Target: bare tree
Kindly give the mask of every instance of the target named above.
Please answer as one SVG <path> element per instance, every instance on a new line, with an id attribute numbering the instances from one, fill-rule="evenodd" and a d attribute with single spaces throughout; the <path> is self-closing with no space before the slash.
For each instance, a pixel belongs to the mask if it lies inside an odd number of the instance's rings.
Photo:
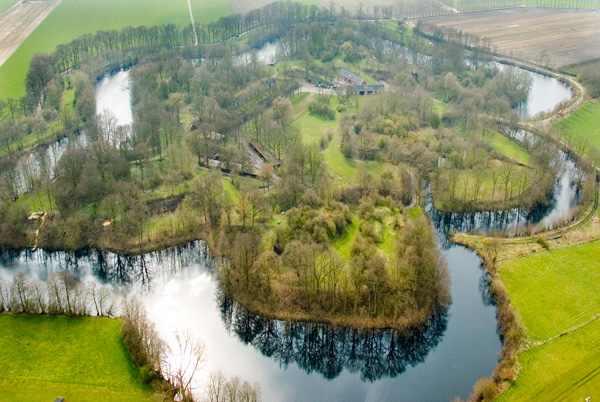
<path id="1" fill-rule="evenodd" d="M 249 384 L 248 382 L 242 382 L 239 378 L 235 377 L 228 379 L 221 373 L 214 373 L 210 375 L 207 391 L 206 402 L 258 402 L 261 400 L 258 386 Z"/>
<path id="2" fill-rule="evenodd" d="M 173 387 L 176 393 L 176 400 L 187 402 L 194 402 L 193 391 L 193 384 L 200 367 L 204 359 L 204 346 L 193 338 L 189 333 L 182 336 L 178 334 L 176 338 L 177 340 L 177 350 L 164 355 L 163 356 L 162 370 L 165 377 Z"/>

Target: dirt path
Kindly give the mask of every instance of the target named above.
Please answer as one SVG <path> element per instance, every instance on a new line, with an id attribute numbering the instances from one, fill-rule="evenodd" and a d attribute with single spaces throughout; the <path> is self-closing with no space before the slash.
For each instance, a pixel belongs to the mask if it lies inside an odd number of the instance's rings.
<path id="1" fill-rule="evenodd" d="M 0 66 L 4 64 L 25 40 L 61 2 L 61 0 L 40 0 L 36 1 L 30 0 L 20 0 L 4 13 L 0 15 Z"/>
<path id="2" fill-rule="evenodd" d="M 199 43 L 198 38 L 196 27 L 195 19 L 193 13 L 191 0 L 187 0 L 189 14 L 193 32 L 194 36 L 194 45 L 197 47 Z"/>

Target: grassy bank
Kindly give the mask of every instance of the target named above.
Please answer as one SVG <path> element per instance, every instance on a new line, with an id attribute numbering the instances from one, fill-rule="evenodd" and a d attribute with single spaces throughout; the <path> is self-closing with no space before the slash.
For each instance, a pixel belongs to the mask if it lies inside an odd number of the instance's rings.
<path id="1" fill-rule="evenodd" d="M 92 318 L 75 319 L 63 317 L 1 315 L 0 320 L 0 365 L 2 372 L 0 379 L 0 401 L 51 401 L 61 395 L 69 401 L 149 401 L 156 400 L 149 389 L 142 384 L 137 376 L 137 371 L 129 359 L 127 352 L 121 341 L 119 320 Z"/>
<path id="2" fill-rule="evenodd" d="M 559 335 L 567 329 L 585 323 L 600 311 L 600 295 L 597 291 L 596 285 L 600 279 L 600 242 L 593 242 L 588 244 L 543 252 L 523 258 L 511 259 L 501 265 L 500 275 L 508 290 L 512 301 L 526 327 L 530 340 L 541 341 Z"/>
<path id="3" fill-rule="evenodd" d="M 597 319 L 600 312 L 600 297 L 595 286 L 600 278 L 600 242 L 593 242 L 588 244 L 547 251 L 525 257 L 506 260 L 500 267 L 499 274 L 505 285 L 515 310 L 525 329 L 529 348 L 519 354 L 520 374 L 515 384 L 501 397 L 501 401 L 536 401 L 565 400 L 582 401 L 600 387 L 600 345 L 599 341 L 600 323 Z"/>
<path id="4" fill-rule="evenodd" d="M 591 159 L 596 166 L 600 165 L 600 102 L 590 101 L 567 118 L 559 122 L 555 127 L 561 136 L 577 151 L 581 154 Z"/>
<path id="5" fill-rule="evenodd" d="M 490 132 L 483 135 L 483 140 L 495 151 L 499 154 L 519 164 L 531 166 L 531 156 L 525 148 L 516 142 L 497 132 Z"/>
<path id="6" fill-rule="evenodd" d="M 170 23 L 181 25 L 190 24 L 190 19 L 186 0 L 165 1 L 157 0 L 131 0 L 126 2 L 115 0 L 105 0 L 101 2 L 94 0 L 64 0 L 48 17 L 23 43 L 13 55 L 0 69 L 0 98 L 21 97 L 25 90 L 24 82 L 32 56 L 37 53 L 48 53 L 53 51 L 57 45 L 68 42 L 84 34 L 123 28 L 127 26 L 154 25 Z M 193 9 L 195 20 L 200 23 L 215 20 L 230 13 L 232 4 L 227 0 L 192 0 Z"/>

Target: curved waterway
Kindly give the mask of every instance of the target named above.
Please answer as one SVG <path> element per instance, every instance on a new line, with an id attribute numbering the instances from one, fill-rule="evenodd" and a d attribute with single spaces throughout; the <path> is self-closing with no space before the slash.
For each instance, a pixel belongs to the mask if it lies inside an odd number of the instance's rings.
<path id="1" fill-rule="evenodd" d="M 437 229 L 449 236 L 452 232 L 461 232 L 485 234 L 499 234 L 518 235 L 531 230 L 535 232 L 556 228 L 570 221 L 574 218 L 577 208 L 581 200 L 581 184 L 584 177 L 584 173 L 569 154 L 561 150 L 557 150 L 557 154 L 550 163 L 557 172 L 552 191 L 547 201 L 535 206 L 531 209 L 515 208 L 504 210 L 469 212 L 444 212 L 436 209 L 430 195 L 426 204 L 426 209 Z M 533 148 L 544 139 L 529 132 L 522 130 L 504 129 L 504 134 L 522 144 L 527 148 Z"/>
<path id="2" fill-rule="evenodd" d="M 205 344 L 205 360 L 196 385 L 201 391 L 210 373 L 220 372 L 228 376 L 237 376 L 259 386 L 264 401 L 330 402 L 335 401 L 441 401 L 467 397 L 478 378 L 490 375 L 497 363 L 501 342 L 497 331 L 496 310 L 488 291 L 487 276 L 481 266 L 481 261 L 475 253 L 448 240 L 447 233 L 453 230 L 474 229 L 450 217 L 442 217 L 429 207 L 429 211 L 439 236 L 440 249 L 447 261 L 451 279 L 452 303 L 446 312 L 434 318 L 421 330 L 401 334 L 394 331 L 377 330 L 363 331 L 314 323 L 303 323 L 272 320 L 251 313 L 223 295 L 219 290 L 210 256 L 202 242 L 136 257 L 126 257 L 104 252 L 92 251 L 81 253 L 53 253 L 42 251 L 3 252 L 0 256 L 0 278 L 7 278 L 21 271 L 44 279 L 49 272 L 67 270 L 78 273 L 83 277 L 111 284 L 122 294 L 138 294 L 161 336 L 171 347 L 171 360 L 177 362 L 177 336 L 190 336 Z M 102 79 L 97 90 L 99 112 L 106 108 L 118 107 L 112 114 L 130 123 L 131 105 L 122 94 L 129 91 L 127 72 Z M 573 181 L 567 174 L 558 176 L 553 205 L 541 213 L 537 221 L 552 220 L 573 201 Z M 558 81 L 550 79 L 548 86 L 533 87 L 532 99 L 547 98 L 547 91 L 554 91 Z M 532 101 L 530 112 L 555 107 Z M 505 230 L 508 223 L 520 219 L 518 212 L 499 227 Z M 483 228 L 493 228 L 494 224 L 489 221 L 477 224 Z M 561 155 L 567 167 L 570 159 Z M 562 171 L 573 172 L 569 166 Z"/>
<path id="3" fill-rule="evenodd" d="M 78 146 L 85 146 L 88 142 L 85 132 L 81 132 L 70 137 L 63 137 L 58 140 L 47 145 L 41 146 L 31 152 L 26 153 L 17 160 L 13 169 L 15 193 L 21 194 L 31 191 L 38 180 L 44 176 L 49 180 L 54 180 L 57 163 L 69 147 Z M 131 104 L 130 77 L 130 72 L 124 70 L 112 75 L 106 75 L 100 79 L 96 86 L 96 112 L 99 118 L 103 118 L 113 126 L 111 131 L 124 130 L 125 135 L 130 135 L 133 116 Z"/>
<path id="4" fill-rule="evenodd" d="M 515 66 L 502 64 L 498 62 L 494 62 L 495 67 L 502 71 L 506 70 L 523 71 L 532 79 L 527 101 L 518 108 L 518 114 L 522 119 L 533 118 L 541 114 L 552 112 L 560 104 L 568 101 L 573 95 L 572 89 L 558 80 L 552 77 L 547 76 Z"/>

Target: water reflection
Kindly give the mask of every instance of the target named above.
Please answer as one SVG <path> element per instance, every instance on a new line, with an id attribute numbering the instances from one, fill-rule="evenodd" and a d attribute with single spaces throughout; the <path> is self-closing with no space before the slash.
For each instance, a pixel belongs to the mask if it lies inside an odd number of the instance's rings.
<path id="1" fill-rule="evenodd" d="M 103 251 L 90 250 L 74 253 L 25 250 L 21 251 L 5 250 L 0 253 L 0 270 L 4 271 L 5 281 L 9 280 L 8 274 L 22 272 L 33 278 L 46 280 L 51 273 L 68 271 L 83 279 L 92 274 L 98 282 L 111 284 L 125 293 L 142 291 L 142 298 L 148 302 L 156 296 L 155 289 L 159 292 L 161 288 L 184 272 L 190 270 L 198 275 L 208 275 L 212 284 L 208 297 L 216 301 L 224 332 L 236 335 L 243 344 L 252 345 L 265 356 L 275 360 L 283 370 L 294 363 L 308 374 L 317 373 L 328 379 L 334 379 L 346 370 L 352 373 L 359 373 L 362 380 L 371 382 L 384 377 L 394 377 L 405 371 L 407 367 L 423 362 L 430 350 L 438 344 L 447 326 L 447 316 L 444 310 L 431 319 L 423 328 L 401 333 L 391 330 L 360 330 L 308 322 L 291 322 L 267 319 L 247 310 L 220 291 L 212 274 L 213 265 L 204 243 L 196 242 L 183 247 L 174 248 L 141 256 L 125 256 Z M 165 331 L 159 320 L 155 325 Z"/>
<path id="2" fill-rule="evenodd" d="M 133 125 L 133 115 L 131 103 L 130 74 L 130 70 L 121 70 L 114 74 L 104 76 L 98 83 L 96 89 L 96 114 L 99 116 L 109 116 L 115 119 L 115 124 L 119 127 L 127 127 Z"/>
<path id="3" fill-rule="evenodd" d="M 500 345 L 496 331 L 494 306 L 482 302 L 480 289 L 482 273 L 478 258 L 471 252 L 457 245 L 445 251 L 451 273 L 456 280 L 451 286 L 453 302 L 449 309 L 432 319 L 424 328 L 404 333 L 387 330 L 373 330 L 363 331 L 314 323 L 289 322 L 269 319 L 251 313 L 221 293 L 213 273 L 213 262 L 204 243 L 196 242 L 185 246 L 139 256 L 126 256 L 92 250 L 75 253 L 3 250 L 0 254 L 0 278 L 6 279 L 18 271 L 43 280 L 49 273 L 67 270 L 83 278 L 92 275 L 98 282 L 112 284 L 116 293 L 139 295 L 161 337 L 174 349 L 178 334 L 191 334 L 206 346 L 206 359 L 196 387 L 202 389 L 211 373 L 217 371 L 260 384 L 265 401 L 363 401 L 367 400 L 428 401 L 448 400 L 457 395 L 466 396 L 475 379 L 492 371 Z M 459 357 L 465 366 L 448 373 L 449 369 Z M 443 378 L 437 387 L 426 386 L 434 378 Z"/>
<path id="4" fill-rule="evenodd" d="M 284 369 L 294 362 L 309 374 L 315 372 L 330 380 L 338 377 L 344 369 L 354 373 L 359 373 L 362 380 L 371 382 L 384 377 L 395 377 L 403 372 L 409 367 L 423 362 L 430 350 L 438 344 L 447 326 L 447 313 L 442 312 L 431 319 L 424 328 L 401 333 L 391 330 L 360 330 L 308 322 L 290 322 L 266 319 L 250 312 L 219 291 L 218 296 L 221 315 L 226 329 L 235 333 L 243 343 L 252 345 L 264 355 L 277 361 Z"/>
<path id="5" fill-rule="evenodd" d="M 238 65 L 246 65 L 251 64 L 254 58 L 259 63 L 267 65 L 274 65 L 278 61 L 281 51 L 280 40 L 265 42 L 263 45 L 258 48 L 247 51 L 237 56 L 235 60 Z"/>
<path id="6" fill-rule="evenodd" d="M 503 64 L 498 62 L 492 62 L 499 70 L 504 71 L 508 70 L 527 73 L 531 80 L 531 84 L 527 100 L 518 109 L 518 113 L 521 118 L 533 118 L 541 114 L 552 112 L 560 104 L 568 101 L 573 95 L 571 88 L 555 78 L 547 76 L 515 66 Z"/>
<path id="7" fill-rule="evenodd" d="M 575 215 L 576 209 L 582 199 L 582 184 L 585 174 L 577 165 L 574 159 L 564 151 L 557 149 L 556 155 L 549 165 L 556 168 L 557 173 L 552 190 L 547 199 L 541 201 L 529 209 L 521 208 L 512 208 L 504 210 L 492 211 L 464 212 L 444 212 L 435 208 L 431 194 L 426 199 L 426 209 L 436 228 L 444 235 L 440 240 L 444 242 L 444 237 L 454 232 L 489 234 L 517 235 L 525 233 L 529 230 L 536 231 L 552 229 L 572 219 Z M 532 149 L 540 143 L 541 139 L 528 131 L 503 128 L 504 134 L 519 142 L 527 149 Z"/>

